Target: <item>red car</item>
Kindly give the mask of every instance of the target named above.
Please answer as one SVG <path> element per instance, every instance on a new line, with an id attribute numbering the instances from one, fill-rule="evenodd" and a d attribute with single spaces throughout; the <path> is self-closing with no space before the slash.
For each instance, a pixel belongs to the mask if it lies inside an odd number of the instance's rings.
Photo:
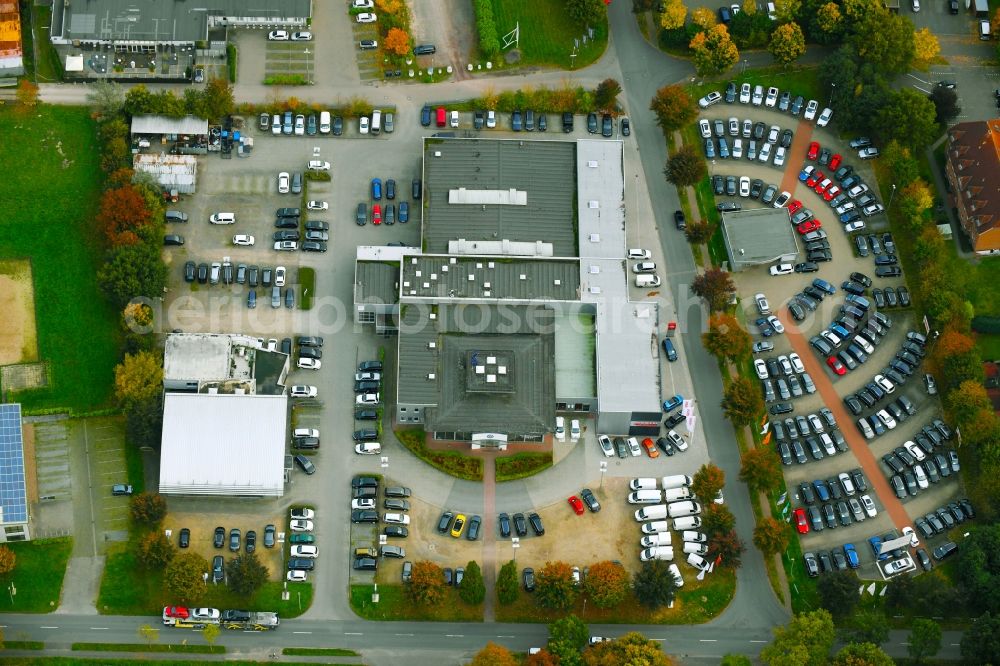
<path id="1" fill-rule="evenodd" d="M 173 607 L 169 606 L 164 608 L 163 613 L 163 617 L 166 618 L 187 619 L 189 616 L 189 610 L 185 607 Z"/>
<path id="2" fill-rule="evenodd" d="M 842 376 L 846 374 L 847 370 L 840 360 L 833 356 L 831 356 L 826 359 L 827 364 L 838 376 Z"/>
<path id="3" fill-rule="evenodd" d="M 578 497 L 574 495 L 568 498 L 568 502 L 573 510 L 577 515 L 584 515 L 584 506 L 582 502 Z"/>
<path id="4" fill-rule="evenodd" d="M 833 155 L 828 165 L 828 166 L 833 172 L 839 167 L 842 161 L 842 157 L 839 153 Z"/>
<path id="5" fill-rule="evenodd" d="M 810 176 L 806 181 L 806 186 L 812 188 L 819 182 L 825 179 L 826 177 L 822 171 L 816 170 Z"/>
<path id="6" fill-rule="evenodd" d="M 826 178 L 817 183 L 813 189 L 818 194 L 822 195 L 825 191 L 827 189 L 833 185 L 832 179 Z"/>
<path id="7" fill-rule="evenodd" d="M 816 160 L 820 150 L 820 144 L 817 142 L 811 142 L 809 145 L 807 155 L 807 159 L 812 160 Z"/>
<path id="8" fill-rule="evenodd" d="M 643 446 L 646 450 L 648 457 L 653 458 L 659 457 L 659 452 L 651 438 L 645 438 L 642 442 Z"/>
<path id="9" fill-rule="evenodd" d="M 821 228 L 821 222 L 816 219 L 808 220 L 799 224 L 797 229 L 800 234 L 805 234 L 816 230 Z"/>
<path id="10" fill-rule="evenodd" d="M 787 208 L 790 215 L 793 215 L 800 210 L 803 206 L 802 202 L 796 199 L 794 199 L 788 204 Z"/>
<path id="11" fill-rule="evenodd" d="M 824 192 L 822 196 L 825 200 L 829 202 L 834 198 L 842 192 L 839 186 L 834 185 Z"/>
<path id="12" fill-rule="evenodd" d="M 800 507 L 795 509 L 793 513 L 797 529 L 800 534 L 807 534 L 809 531 L 809 525 L 807 519 L 805 508 Z"/>
<path id="13" fill-rule="evenodd" d="M 374 204 L 372 208 L 372 221 L 374 225 L 380 225 L 382 220 L 381 206 L 378 204 Z"/>

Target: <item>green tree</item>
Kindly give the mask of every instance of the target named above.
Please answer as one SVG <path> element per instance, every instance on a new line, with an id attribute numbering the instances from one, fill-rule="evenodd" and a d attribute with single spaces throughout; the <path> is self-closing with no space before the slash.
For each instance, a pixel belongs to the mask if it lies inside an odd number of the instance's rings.
<path id="1" fill-rule="evenodd" d="M 152 642 L 159 640 L 159 629 L 153 627 L 149 624 L 143 624 L 138 630 L 139 635 L 147 641 L 147 644 L 151 646 Z"/>
<path id="2" fill-rule="evenodd" d="M 778 487 L 782 477 L 780 459 L 773 449 L 766 446 L 757 446 L 748 450 L 743 454 L 739 479 L 756 492 L 768 492 Z"/>
<path id="3" fill-rule="evenodd" d="M 692 146 L 685 144 L 674 153 L 668 160 L 663 172 L 667 181 L 678 187 L 694 186 L 705 177 L 707 167 L 704 159 Z"/>
<path id="4" fill-rule="evenodd" d="M 845 620 L 845 624 L 842 631 L 844 641 L 855 643 L 868 643 L 880 646 L 888 640 L 890 628 L 888 619 L 883 611 L 872 609 L 861 609 Z"/>
<path id="5" fill-rule="evenodd" d="M 660 15 L 660 26 L 665 30 L 672 30 L 684 27 L 688 11 L 682 0 L 666 0 L 663 4 L 663 10 Z"/>
<path id="6" fill-rule="evenodd" d="M 761 519 L 754 531 L 753 541 L 757 548 L 766 555 L 771 555 L 785 551 L 791 538 L 791 530 L 788 524 L 783 521 L 777 520 L 769 516 Z"/>
<path id="7" fill-rule="evenodd" d="M 622 90 L 620 83 L 616 80 L 612 78 L 604 79 L 597 87 L 594 96 L 594 102 L 597 109 L 608 113 L 612 113 L 617 109 L 618 103 L 617 99 Z"/>
<path id="8" fill-rule="evenodd" d="M 739 61 L 739 50 L 733 42 L 725 25 L 719 24 L 713 26 L 706 31 L 697 33 L 690 43 L 689 48 L 692 53 L 692 60 L 698 74 L 702 76 L 708 76 L 720 74 L 730 69 Z"/>
<path id="9" fill-rule="evenodd" d="M 589 628 L 582 620 L 573 614 L 569 614 L 549 624 L 549 643 L 563 643 L 572 647 L 578 652 L 586 646 L 590 635 Z"/>
<path id="10" fill-rule="evenodd" d="M 726 388 L 721 405 L 726 416 L 736 426 L 745 426 L 755 421 L 764 408 L 764 403 L 759 386 L 752 384 L 746 377 L 735 377 Z"/>
<path id="11" fill-rule="evenodd" d="M 214 646 L 215 642 L 221 633 L 221 630 L 218 624 L 207 624 L 201 631 L 203 637 L 210 646 Z"/>
<path id="12" fill-rule="evenodd" d="M 685 230 L 685 236 L 690 243 L 697 244 L 703 244 L 708 242 L 713 237 L 717 227 L 706 220 L 700 220 L 688 223 Z"/>
<path id="13" fill-rule="evenodd" d="M 635 573 L 633 581 L 636 598 L 644 606 L 655 609 L 669 605 L 673 600 L 675 595 L 677 582 L 674 575 L 670 570 L 668 561 L 655 560 L 641 563 L 639 570 Z"/>
<path id="14" fill-rule="evenodd" d="M 658 642 L 650 640 L 640 633 L 633 631 L 613 640 L 600 643 L 585 651 L 583 655 L 583 663 L 587 666 L 604 666 L 611 664 L 654 666 L 671 666 L 672 662 L 663 652 Z"/>
<path id="15" fill-rule="evenodd" d="M 562 561 L 546 562 L 546 563 L 536 574 L 536 590 L 535 595 L 540 605 L 544 607 L 564 610 L 573 604 L 577 595 L 577 589 L 574 584 L 571 566 Z"/>
<path id="16" fill-rule="evenodd" d="M 895 661 L 879 647 L 871 643 L 851 643 L 842 648 L 835 656 L 831 662 L 832 666 L 895 666 Z"/>
<path id="17" fill-rule="evenodd" d="M 829 611 L 835 617 L 845 617 L 851 614 L 859 600 L 858 590 L 860 582 L 855 573 L 849 569 L 830 573 L 821 577 L 817 585 L 821 605 Z"/>
<path id="18" fill-rule="evenodd" d="M 166 283 L 167 271 L 160 255 L 160 248 L 147 244 L 121 246 L 113 249 L 109 259 L 99 271 L 98 279 L 104 290 L 118 308 L 122 308 L 131 300 L 136 297 L 150 298 L 162 295 Z"/>
<path id="19" fill-rule="evenodd" d="M 908 654 L 919 663 L 930 657 L 934 657 L 941 650 L 942 631 L 940 625 L 932 619 L 918 618 L 913 620 L 909 639 Z"/>
<path id="20" fill-rule="evenodd" d="M 736 291 L 731 275 L 727 272 L 717 268 L 710 268 L 697 275 L 692 281 L 690 289 L 693 293 L 706 301 L 710 311 L 715 312 L 723 310 L 728 306 Z"/>
<path id="21" fill-rule="evenodd" d="M 884 76 L 903 73 L 909 69 L 915 55 L 914 34 L 914 27 L 909 18 L 892 13 L 876 2 L 867 2 L 861 15 L 856 17 L 852 25 L 849 41 L 856 51 L 859 57 L 871 66 L 875 72 Z"/>
<path id="22" fill-rule="evenodd" d="M 151 352 L 141 352 L 136 354 L 126 355 L 124 359 L 115 369 L 115 395 L 120 406 L 127 408 L 135 404 L 144 402 L 159 395 L 163 389 L 163 371 L 161 355 Z M 164 504 L 162 513 L 157 521 L 162 520 L 166 510 Z M 135 496 L 132 501 L 134 505 L 139 496 Z"/>
<path id="23" fill-rule="evenodd" d="M 192 552 L 187 552 L 175 556 L 167 566 L 164 575 L 165 592 L 179 604 L 192 605 L 201 600 L 208 589 L 203 575 L 211 570 L 207 560 L 199 554 Z"/>
<path id="24" fill-rule="evenodd" d="M 176 553 L 174 546 L 162 531 L 150 531 L 141 537 L 137 546 L 136 557 L 140 564 L 147 569 L 162 570 L 172 559 Z"/>
<path id="25" fill-rule="evenodd" d="M 416 603 L 428 606 L 434 606 L 443 601 L 446 592 L 443 577 L 443 570 L 436 563 L 421 560 L 414 563 L 410 582 L 406 588 L 410 596 Z"/>
<path id="26" fill-rule="evenodd" d="M 119 83 L 105 79 L 97 79 L 88 89 L 87 102 L 93 109 L 98 118 L 110 118 L 120 115 L 125 105 L 125 93 L 123 88 Z"/>
<path id="27" fill-rule="evenodd" d="M 261 563 L 255 552 L 240 554 L 226 564 L 226 571 L 229 588 L 237 594 L 246 597 L 250 597 L 266 583 L 269 575 L 268 568 Z"/>
<path id="28" fill-rule="evenodd" d="M 996 663 L 996 657 L 1000 652 L 1000 617 L 994 617 L 988 612 L 974 620 L 961 639 L 961 655 L 968 664 L 988 665 Z"/>
<path id="29" fill-rule="evenodd" d="M 712 502 L 717 494 L 721 491 L 725 483 L 725 473 L 718 467 L 710 462 L 702 465 L 692 478 L 692 483 L 690 488 L 692 493 L 703 502 Z"/>
<path id="30" fill-rule="evenodd" d="M 790 64 L 802 56 L 805 52 L 805 38 L 799 24 L 792 22 L 779 25 L 772 34 L 768 46 L 768 50 L 777 62 L 784 65 Z"/>
<path id="31" fill-rule="evenodd" d="M 940 133 L 936 118 L 937 111 L 933 102 L 924 95 L 913 89 L 905 88 L 896 91 L 892 94 L 890 103 L 880 109 L 875 119 L 875 127 L 885 138 L 894 139 L 916 150 L 921 150 L 930 144 Z M 905 127 L 899 127 L 898 122 L 906 122 Z"/>
<path id="32" fill-rule="evenodd" d="M 838 35 L 842 29 L 843 19 L 839 5 L 835 2 L 826 2 L 817 10 L 816 23 L 819 30 L 831 36 Z"/>
<path id="33" fill-rule="evenodd" d="M 155 527 L 159 525 L 167 514 L 167 506 L 165 498 L 161 495 L 143 492 L 130 497 L 130 512 L 132 520 L 138 524 L 150 527 Z"/>
<path id="34" fill-rule="evenodd" d="M 935 108 L 936 114 L 935 118 L 938 123 L 946 123 L 957 117 L 961 113 L 961 109 L 958 105 L 958 96 L 954 89 L 939 86 L 935 86 L 930 96 Z"/>
<path id="35" fill-rule="evenodd" d="M 997 549 L 1000 545 L 1000 524 L 971 528 L 969 537 L 964 540 L 959 550 L 960 564 L 957 570 L 957 576 L 971 607 L 994 613 L 1000 612 L 1000 602 L 994 593 L 1000 585 L 1000 553 Z"/>
<path id="36" fill-rule="evenodd" d="M 470 561 L 466 566 L 466 570 L 462 581 L 459 587 L 459 595 L 462 600 L 471 605 L 476 605 L 482 603 L 485 598 L 485 586 L 481 570 L 476 561 Z"/>
<path id="37" fill-rule="evenodd" d="M 821 609 L 796 615 L 788 625 L 774 628 L 774 641 L 762 650 L 760 657 L 769 666 L 824 666 L 827 662 L 829 654 L 835 639 L 835 630 L 833 620 L 828 611 Z"/>
<path id="38" fill-rule="evenodd" d="M 708 503 L 702 506 L 702 525 L 701 530 L 709 536 L 710 540 L 717 536 L 726 534 L 732 531 L 735 525 L 735 518 L 729 509 L 723 504 Z"/>
<path id="39" fill-rule="evenodd" d="M 776 20 L 780 23 L 784 23 L 796 20 L 800 12 L 802 3 L 801 0 L 775 0 L 775 6 Z"/>
<path id="40" fill-rule="evenodd" d="M 698 114 L 698 108 L 695 100 L 690 96 L 685 88 L 679 85 L 670 85 L 659 88 L 651 101 L 650 107 L 657 119 L 657 123 L 665 133 L 677 131 L 694 121 Z"/>
<path id="41" fill-rule="evenodd" d="M 751 659 L 743 655 L 735 654 L 724 655 L 720 663 L 720 666 L 752 666 Z"/>
<path id="42" fill-rule="evenodd" d="M 150 399 L 129 406 L 126 411 L 126 441 L 130 444 L 139 448 L 149 447 L 158 448 L 161 442 L 162 428 L 162 395 L 158 395 Z"/>
<path id="43" fill-rule="evenodd" d="M 501 605 L 508 605 L 514 602 L 518 597 L 518 585 L 516 564 L 512 559 L 501 567 L 498 573 L 495 587 L 495 591 L 497 599 Z"/>
<path id="44" fill-rule="evenodd" d="M 751 344 L 751 339 L 749 335 L 739 324 L 735 317 L 727 313 L 715 313 L 709 317 L 709 330 L 701 335 L 705 349 L 719 358 L 736 361 L 748 355 Z"/>
<path id="45" fill-rule="evenodd" d="M 565 0 L 565 6 L 567 15 L 571 18 L 579 25 L 583 27 L 594 27 L 606 21 L 607 15 L 606 6 L 602 0 Z"/>
<path id="46" fill-rule="evenodd" d="M 591 565 L 588 573 L 583 583 L 583 590 L 593 605 L 599 608 L 610 608 L 618 605 L 625 599 L 629 588 L 629 580 L 627 572 L 621 564 L 609 561 L 602 561 Z"/>

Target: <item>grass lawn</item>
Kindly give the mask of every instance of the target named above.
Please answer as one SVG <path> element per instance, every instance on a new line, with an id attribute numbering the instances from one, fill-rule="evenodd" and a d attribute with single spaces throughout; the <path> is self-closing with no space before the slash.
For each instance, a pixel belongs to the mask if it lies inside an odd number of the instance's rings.
<path id="1" fill-rule="evenodd" d="M 103 614 L 136 615 L 160 615 L 162 607 L 172 602 L 169 595 L 164 590 L 163 573 L 158 571 L 147 571 L 139 568 L 132 553 L 126 544 L 118 544 L 109 549 L 97 604 L 99 612 Z M 248 610 L 277 612 L 281 618 L 297 617 L 306 611 L 312 603 L 313 587 L 308 583 L 288 583 L 289 601 L 281 601 L 282 581 L 269 581 L 252 597 L 248 600 L 231 592 L 224 585 L 209 585 L 207 594 L 195 605 L 219 608 L 244 608 Z"/>
<path id="2" fill-rule="evenodd" d="M 3 579 L 4 588 L 12 581 L 16 590 L 12 604 L 10 594 L 0 595 L 0 610 L 5 612 L 42 613 L 52 612 L 58 605 L 60 594 L 67 565 L 72 549 L 72 541 L 69 537 L 57 539 L 45 539 L 20 543 L 12 542 L 5 544 L 16 554 L 16 564 L 13 574 Z"/>
<path id="3" fill-rule="evenodd" d="M 493 8 L 498 37 L 503 45 L 503 36 L 519 25 L 519 48 L 522 55 L 519 65 L 550 65 L 566 69 L 578 69 L 594 62 L 603 54 L 607 44 L 607 21 L 594 27 L 594 39 L 582 44 L 582 37 L 588 33 L 578 25 L 565 13 L 563 0 L 493 0 Z M 574 39 L 579 39 L 581 43 L 575 58 L 569 58 L 574 49 Z"/>
<path id="4" fill-rule="evenodd" d="M 42 666 L 103 666 L 107 664 L 127 664 L 132 665 L 139 663 L 134 656 L 117 659 L 105 657 L 97 658 L 83 658 L 45 656 L 47 657 L 5 657 L 3 663 L 7 666 L 37 665 Z M 206 660 L 165 660 L 155 659 L 155 663 L 160 666 L 180 666 L 203 665 Z M 268 661 L 230 660 L 225 661 L 226 666 L 249 666 L 267 663 L 273 664 L 274 660 Z M 283 666 L 305 666 L 314 665 L 321 662 L 312 661 L 308 662 L 298 662 L 282 661 Z M 348 666 L 340 665 L 329 662 L 333 666 Z M 143 664 L 148 660 L 142 660 Z"/>
<path id="5" fill-rule="evenodd" d="M 381 584 L 378 589 L 379 601 L 376 605 L 371 600 L 375 587 L 371 585 L 352 585 L 350 601 L 352 610 L 364 619 L 388 621 L 407 620 L 445 622 L 483 622 L 483 605 L 470 606 L 459 598 L 457 588 L 447 589 L 445 601 L 436 607 L 428 607 L 414 604 L 406 595 L 402 584 Z"/>
<path id="6" fill-rule="evenodd" d="M 552 466 L 552 452 L 521 452 L 511 456 L 498 457 L 495 461 L 496 481 L 500 482 L 523 478 L 534 475 Z"/>
<path id="7" fill-rule="evenodd" d="M 505 606 L 499 604 L 495 605 L 496 621 L 501 622 L 518 622 L 549 623 L 571 613 L 589 623 L 619 624 L 624 623 L 657 624 L 694 624 L 707 622 L 720 614 L 732 599 L 735 591 L 735 573 L 729 569 L 719 569 L 699 582 L 690 568 L 684 567 L 685 586 L 677 591 L 673 608 L 649 609 L 643 606 L 630 594 L 623 603 L 616 607 L 608 609 L 597 608 L 592 604 L 585 604 L 582 596 L 568 611 L 555 611 L 543 608 L 537 604 L 533 595 L 519 588 L 519 597 L 513 604 Z"/>
<path id="8" fill-rule="evenodd" d="M 701 82 L 686 87 L 693 98 L 698 99 L 714 89 L 724 93 L 726 83 L 730 80 L 735 80 L 738 85 L 746 82 L 754 86 L 759 84 L 765 87 L 775 86 L 782 90 L 790 90 L 793 96 L 802 95 L 805 100 L 815 99 L 824 107 L 829 98 L 829 90 L 824 89 L 818 78 L 818 68 L 805 66 L 788 69 L 781 66 L 749 69 L 742 73 Z"/>
<path id="9" fill-rule="evenodd" d="M 988 334 L 976 333 L 977 346 L 983 358 L 987 360 L 995 360 L 1000 359 L 1000 335 L 994 334 Z"/>
<path id="10" fill-rule="evenodd" d="M 85 108 L 40 105 L 33 114 L 25 118 L 7 106 L 0 110 L 0 135 L 18 139 L 0 142 L 0 163 L 8 165 L 7 176 L 0 181 L 0 201 L 4 201 L 4 223 L 0 225 L 0 258 L 26 258 L 32 261 L 39 356 L 50 363 L 50 387 L 22 392 L 9 397 L 22 403 L 27 413 L 49 409 L 66 409 L 77 414 L 110 405 L 113 375 L 112 368 L 118 360 L 118 315 L 99 293 L 96 276 L 103 254 L 92 228 L 101 182 L 94 125 Z"/>

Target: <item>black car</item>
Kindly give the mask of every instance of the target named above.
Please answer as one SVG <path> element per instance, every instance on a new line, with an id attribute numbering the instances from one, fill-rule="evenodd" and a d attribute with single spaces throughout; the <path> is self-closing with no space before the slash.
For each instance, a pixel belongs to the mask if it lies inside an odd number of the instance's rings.
<path id="1" fill-rule="evenodd" d="M 379 519 L 377 511 L 358 509 L 356 510 L 352 510 L 351 515 L 351 523 L 377 523 Z"/>
<path id="2" fill-rule="evenodd" d="M 623 136 L 630 136 L 630 120 L 626 117 L 620 120 L 620 131 Z M 541 117 L 544 118 L 544 115 Z"/>
<path id="3" fill-rule="evenodd" d="M 301 345 L 299 351 L 299 357 L 303 358 L 322 359 L 322 351 L 316 347 Z"/>
<path id="4" fill-rule="evenodd" d="M 315 560 L 308 558 L 291 558 L 288 562 L 287 568 L 290 570 L 313 571 L 315 567 Z"/>
<path id="5" fill-rule="evenodd" d="M 540 536 L 544 535 L 545 531 L 540 517 L 537 513 L 533 512 L 528 515 L 528 520 L 536 536 Z"/>
<path id="6" fill-rule="evenodd" d="M 735 82 L 731 81 L 727 84 L 725 92 L 725 102 L 730 104 L 735 102 L 737 94 L 737 87 Z"/>
<path id="7" fill-rule="evenodd" d="M 625 438 L 617 437 L 613 439 L 616 451 L 618 457 L 622 459 L 626 458 L 628 454 L 627 446 L 624 439 Z"/>
<path id="8" fill-rule="evenodd" d="M 246 533 L 245 548 L 247 553 L 251 553 L 255 551 L 256 545 L 256 532 L 253 530 L 251 530 Z"/>
<path id="9" fill-rule="evenodd" d="M 196 266 L 195 262 L 191 261 L 187 261 L 184 266 L 184 280 L 189 283 L 194 282 L 196 275 Z"/>
<path id="10" fill-rule="evenodd" d="M 241 530 L 234 528 L 230 530 L 229 541 L 229 550 L 233 552 L 239 552 L 241 545 Z"/>
<path id="11" fill-rule="evenodd" d="M 215 528 L 213 540 L 213 546 L 218 549 L 223 548 L 225 543 L 225 535 L 226 535 L 224 527 L 220 526 Z"/>
<path id="12" fill-rule="evenodd" d="M 667 456 L 673 456 L 675 452 L 672 443 L 664 437 L 659 437 L 655 442 L 658 448 Z M 672 415 L 671 419 L 678 417 L 679 413 Z M 680 415 L 682 421 L 686 419 L 683 415 Z M 668 428 L 673 426 L 665 424 Z"/>
<path id="13" fill-rule="evenodd" d="M 527 521 L 526 521 L 523 513 L 517 513 L 513 515 L 514 528 L 516 533 L 519 537 L 523 537 L 527 535 Z"/>
<path id="14" fill-rule="evenodd" d="M 288 240 L 297 241 L 300 237 L 300 232 L 296 229 L 287 229 L 274 232 L 273 237 L 273 241 L 284 241 Z"/>
<path id="15" fill-rule="evenodd" d="M 297 229 L 300 221 L 296 218 L 277 218 L 275 222 L 274 226 L 279 229 Z"/>
<path id="16" fill-rule="evenodd" d="M 524 130 L 531 132 L 535 131 L 535 116 L 533 110 L 530 109 L 525 112 L 524 119 Z"/>
<path id="17" fill-rule="evenodd" d="M 474 112 L 474 129 L 479 130 L 483 129 L 485 117 L 483 111 L 478 110 Z"/>
<path id="18" fill-rule="evenodd" d="M 378 419 L 378 411 L 371 409 L 357 409 L 354 416 L 355 420 L 369 421 L 373 421 Z"/>
<path id="19" fill-rule="evenodd" d="M 197 281 L 201 284 L 207 283 L 209 275 L 209 265 L 206 263 L 200 263 L 197 267 Z"/>
<path id="20" fill-rule="evenodd" d="M 686 220 L 683 211 L 676 210 L 674 214 L 675 227 L 679 230 L 684 230 L 686 227 Z"/>
<path id="21" fill-rule="evenodd" d="M 408 538 L 408 528 L 400 525 L 389 525 L 385 527 L 383 531 L 386 536 L 390 538 Z"/>
<path id="22" fill-rule="evenodd" d="M 450 511 L 444 511 L 440 517 L 437 526 L 437 531 L 440 533 L 446 533 L 450 530 L 452 521 L 454 517 L 454 513 Z"/>
<path id="23" fill-rule="evenodd" d="M 564 112 L 562 115 L 562 126 L 564 133 L 569 133 L 573 131 L 574 127 L 574 115 L 570 112 Z"/>
<path id="24" fill-rule="evenodd" d="M 668 428 L 673 428 L 680 423 L 686 421 L 686 416 L 680 412 L 676 412 L 671 415 L 664 421 L 664 425 Z M 664 451 L 668 455 L 672 455 L 672 451 Z"/>
<path id="25" fill-rule="evenodd" d="M 184 245 L 184 240 L 183 236 L 178 235 L 174 234 L 164 235 L 164 246 L 180 246 Z"/>
<path id="26" fill-rule="evenodd" d="M 181 528 L 179 536 L 179 548 L 188 548 L 190 544 L 190 530 L 187 528 Z"/>
<path id="27" fill-rule="evenodd" d="M 599 502 L 593 493 L 589 488 L 583 488 L 580 494 L 581 499 L 591 512 L 595 513 L 600 511 L 601 507 Z"/>
<path id="28" fill-rule="evenodd" d="M 472 541 L 478 540 L 482 522 L 480 515 L 473 515 L 469 520 L 467 529 L 466 530 L 466 539 Z"/>
<path id="29" fill-rule="evenodd" d="M 375 558 L 367 557 L 354 558 L 352 566 L 354 570 L 374 571 L 377 570 L 377 561 Z M 314 560 L 305 560 L 311 562 Z"/>
<path id="30" fill-rule="evenodd" d="M 430 126 L 431 122 L 431 108 L 425 105 L 421 111 L 421 125 L 425 127 Z"/>
<path id="31" fill-rule="evenodd" d="M 222 555 L 218 555 L 213 558 L 212 569 L 212 577 L 213 583 L 218 583 L 224 581 L 224 559 Z"/>
<path id="32" fill-rule="evenodd" d="M 535 589 L 535 578 L 533 569 L 529 567 L 523 569 L 522 576 L 524 589 L 529 592 L 533 592 Z"/>
<path id="33" fill-rule="evenodd" d="M 328 247 L 328 243 L 321 241 L 304 241 L 301 246 L 302 251 L 313 252 L 326 252 Z"/>
<path id="34" fill-rule="evenodd" d="M 310 459 L 300 454 L 297 454 L 293 457 L 297 465 L 308 475 L 314 474 L 316 470 L 315 466 Z"/>
<path id="35" fill-rule="evenodd" d="M 498 526 L 500 534 L 502 538 L 509 538 L 511 533 L 511 524 L 509 515 L 506 513 L 500 513 L 498 517 Z"/>
<path id="36" fill-rule="evenodd" d="M 818 271 L 818 265 L 814 262 L 809 261 L 805 262 L 800 262 L 794 266 L 794 271 L 798 273 L 805 273 L 814 272 Z"/>
<path id="37" fill-rule="evenodd" d="M 421 179 L 413 179 L 411 183 L 411 198 L 418 201 L 421 197 L 422 189 L 422 183 Z"/>
<path id="38" fill-rule="evenodd" d="M 594 134 L 598 132 L 598 125 L 597 114 L 593 112 L 588 113 L 587 120 L 587 127 L 588 133 Z"/>
<path id="39" fill-rule="evenodd" d="M 712 177 L 713 189 L 715 195 L 721 195 L 725 194 L 725 180 L 721 175 L 716 175 Z"/>
<path id="40" fill-rule="evenodd" d="M 353 441 L 357 442 L 366 441 L 374 441 L 378 439 L 378 434 L 377 430 L 365 428 L 366 429 L 360 429 L 353 432 L 352 437 Z"/>
<path id="41" fill-rule="evenodd" d="M 340 116 L 335 116 L 333 122 L 333 134 L 336 136 L 341 136 L 343 132 L 343 118 Z"/>
<path id="42" fill-rule="evenodd" d="M 933 550 L 933 557 L 938 560 L 943 560 L 957 551 L 957 545 L 955 542 L 949 541 Z"/>

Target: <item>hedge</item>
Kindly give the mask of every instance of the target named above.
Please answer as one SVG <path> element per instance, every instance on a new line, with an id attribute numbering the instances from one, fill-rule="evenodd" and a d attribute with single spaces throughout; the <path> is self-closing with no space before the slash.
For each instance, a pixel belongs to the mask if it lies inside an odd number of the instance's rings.
<path id="1" fill-rule="evenodd" d="M 972 330 L 981 333 L 1000 334 L 1000 317 L 988 316 L 976 316 L 972 318 L 971 325 Z"/>
<path id="2" fill-rule="evenodd" d="M 474 0 L 474 7 L 476 18 L 476 24 L 479 37 L 479 46 L 483 55 L 487 57 L 491 57 L 498 53 L 500 49 L 500 45 L 496 27 L 495 18 L 493 14 L 492 0 Z"/>

